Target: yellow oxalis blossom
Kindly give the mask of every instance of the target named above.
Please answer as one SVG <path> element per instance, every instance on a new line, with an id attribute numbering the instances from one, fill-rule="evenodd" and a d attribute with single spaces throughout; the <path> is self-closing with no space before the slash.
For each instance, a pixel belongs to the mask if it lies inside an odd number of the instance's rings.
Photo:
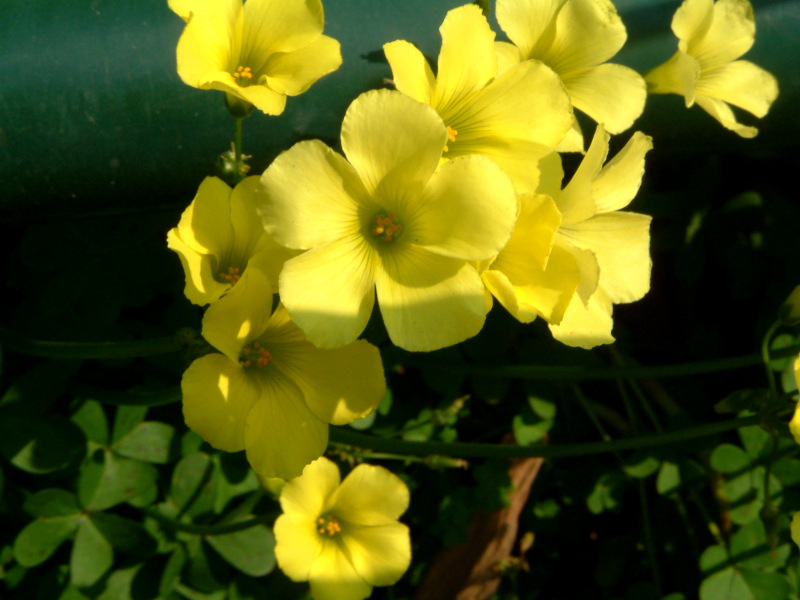
<path id="1" fill-rule="evenodd" d="M 327 446 L 329 424 L 345 424 L 367 415 L 378 405 L 385 392 L 385 381 L 378 349 L 362 340 L 334 350 L 322 350 L 309 343 L 281 305 L 271 314 L 272 288 L 260 270 L 248 270 L 243 277 L 247 286 L 235 286 L 223 299 L 209 307 L 203 318 L 202 335 L 223 354 L 206 355 L 194 361 L 182 377 L 183 411 L 187 425 L 214 447 L 231 452 L 245 450 L 250 464 L 264 477 L 292 478 L 300 475 L 304 466 L 321 455 Z"/>
<path id="2" fill-rule="evenodd" d="M 679 50 L 670 60 L 648 72 L 645 77 L 651 94 L 675 93 L 684 96 L 687 108 L 696 103 L 725 127 L 746 138 L 757 136 L 757 128 L 739 124 L 729 104 L 746 110 L 758 117 L 764 117 L 778 94 L 778 82 L 769 72 L 748 61 L 736 60 L 752 47 L 755 37 L 755 24 L 752 6 L 748 0 L 685 0 L 675 14 L 672 21 L 672 29 L 679 40 Z"/>
<path id="3" fill-rule="evenodd" d="M 800 404 L 799 402 L 789 425 L 790 430 L 797 443 L 800 444 Z M 795 379 L 799 388 L 800 386 L 800 355 L 796 360 L 794 364 Z M 794 522 L 793 524 L 793 538 L 794 536 Z"/>
<path id="4" fill-rule="evenodd" d="M 259 207 L 267 232 L 286 247 L 308 251 L 286 262 L 278 282 L 281 297 L 293 319 L 313 343 L 321 347 L 335 347 L 351 342 L 364 330 L 373 308 L 376 294 L 384 322 L 393 344 L 412 351 L 428 351 L 452 345 L 479 333 L 489 308 L 484 287 L 472 262 L 494 257 L 509 239 L 517 214 L 517 199 L 509 177 L 489 158 L 472 154 L 447 161 L 437 169 L 446 137 L 445 125 L 433 109 L 398 92 L 381 90 L 364 93 L 349 106 L 343 122 L 341 140 L 346 159 L 318 141 L 301 142 L 279 156 L 262 175 L 264 203 Z"/>
<path id="5" fill-rule="evenodd" d="M 322 34 L 324 21 L 323 7 L 319 0 L 229 0 L 171 0 L 170 7 L 188 22 L 177 46 L 177 72 L 186 84 L 202 89 L 226 91 L 229 105 L 240 104 L 242 113 L 254 106 L 267 114 L 276 115 L 283 113 L 287 96 L 296 96 L 307 90 L 320 77 L 337 69 L 341 63 L 340 45 L 336 40 Z"/>
<path id="6" fill-rule="evenodd" d="M 800 546 L 800 512 L 796 512 L 793 516 L 790 529 L 792 539 L 797 546 Z"/>
<path id="7" fill-rule="evenodd" d="M 647 94 L 645 82 L 637 72 L 625 66 L 607 63 L 623 46 L 627 38 L 626 30 L 611 0 L 497 0 L 497 19 L 500 26 L 514 44 L 497 42 L 502 69 L 529 59 L 543 62 L 559 76 L 569 94 L 573 106 L 604 126 L 611 133 L 619 133 L 629 128 L 643 110 Z M 572 129 L 559 151 L 583 150 L 583 138 L 576 120 Z"/>
<path id="8" fill-rule="evenodd" d="M 178 226 L 168 232 L 167 241 L 168 247 L 177 253 L 183 266 L 186 278 L 185 295 L 194 304 L 205 305 L 216 301 L 240 280 L 246 269 L 257 268 L 263 271 L 275 287 L 283 261 L 296 254 L 276 244 L 264 231 L 256 212 L 254 195 L 258 187 L 258 177 L 247 177 L 233 189 L 216 177 L 207 177 L 201 184 L 193 201 L 182 215 Z"/>
<path id="9" fill-rule="evenodd" d="M 482 154 L 491 158 L 508 173 L 520 193 L 535 190 L 538 179 L 536 161 L 547 154 L 563 140 L 573 120 L 569 98 L 557 76 L 542 64 L 531 62 L 518 65 L 498 75 L 498 60 L 494 45 L 495 35 L 478 6 L 472 4 L 449 10 L 440 29 L 442 43 L 436 76 L 420 51 L 409 42 L 398 40 L 384 45 L 384 50 L 392 70 L 394 82 L 398 90 L 434 108 L 444 121 L 448 136 L 443 159 L 450 159 L 467 154 Z"/>
<path id="10" fill-rule="evenodd" d="M 365 464 L 358 465 L 340 484 L 339 468 L 324 457 L 308 465 L 301 476 L 287 483 L 281 492 L 280 501 L 284 513 L 275 521 L 274 532 L 276 540 L 275 553 L 279 567 L 294 581 L 309 581 L 313 600 L 361 600 L 370 596 L 373 586 L 393 585 L 409 567 L 411 555 L 409 531 L 398 519 L 409 505 L 409 489 L 399 478 L 384 468 Z"/>

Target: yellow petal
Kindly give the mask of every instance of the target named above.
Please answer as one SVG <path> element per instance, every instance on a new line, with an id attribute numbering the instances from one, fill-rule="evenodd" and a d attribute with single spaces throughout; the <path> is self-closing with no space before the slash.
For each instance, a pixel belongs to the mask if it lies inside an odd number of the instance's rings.
<path id="1" fill-rule="evenodd" d="M 603 123 L 606 130 L 613 134 L 619 133 L 629 128 L 642 113 L 647 95 L 647 87 L 642 77 L 630 68 L 615 64 L 602 64 L 585 70 L 571 72 L 562 78 L 575 108 L 582 111 L 599 123 Z"/>
<path id="2" fill-rule="evenodd" d="M 213 346 L 225 354 L 231 361 L 238 362 L 243 345 L 259 337 L 266 328 L 271 313 L 273 290 L 265 275 L 257 269 L 247 269 L 242 277 L 225 296 L 209 307 L 203 317 L 202 330 L 203 337 Z"/>
<path id="3" fill-rule="evenodd" d="M 567 226 L 587 219 L 594 215 L 597 209 L 592 194 L 593 183 L 601 169 L 607 155 L 610 136 L 605 132 L 602 124 L 598 124 L 590 146 L 572 178 L 569 183 L 555 198 L 557 206 L 562 215 L 562 225 Z"/>
<path id="4" fill-rule="evenodd" d="M 192 303 L 202 306 L 216 301 L 230 287 L 228 283 L 222 283 L 216 280 L 215 275 L 218 271 L 218 259 L 213 255 L 198 251 L 185 244 L 178 233 L 178 229 L 174 228 L 167 233 L 167 246 L 178 254 L 184 270 L 186 282 L 184 292 L 186 296 Z"/>
<path id="5" fill-rule="evenodd" d="M 188 21 L 192 13 L 194 5 L 196 4 L 196 0 L 168 0 L 168 7 L 185 21 Z"/>
<path id="6" fill-rule="evenodd" d="M 435 84 L 435 78 L 426 58 L 413 44 L 402 40 L 398 40 L 383 45 L 384 53 L 392 70 L 392 77 L 397 90 L 420 102 L 427 104 L 432 103 L 432 91 Z"/>
<path id="7" fill-rule="evenodd" d="M 267 370 L 258 381 L 261 387 L 261 396 L 248 413 L 244 433 L 245 446 L 248 460 L 255 471 L 262 477 L 279 477 L 283 479 L 290 479 L 301 474 L 305 466 L 317 458 L 324 452 L 328 442 L 328 424 L 319 419 L 309 410 L 297 385 L 276 369 L 270 370 L 268 365 Z"/>
<path id="8" fill-rule="evenodd" d="M 194 361 L 184 374 L 181 383 L 183 398 L 183 413 L 187 425 L 215 448 L 230 452 L 242 451 L 245 446 L 244 430 L 250 410 L 259 399 L 259 389 L 247 375 L 239 364 L 220 354 L 209 354 Z"/>
<path id="9" fill-rule="evenodd" d="M 411 556 L 410 537 L 408 527 L 401 523 L 396 522 L 373 526 L 354 525 L 348 522 L 343 527 L 342 541 L 348 552 L 355 571 L 369 584 L 375 586 L 391 585 L 397 582 L 409 567 Z"/>
<path id="10" fill-rule="evenodd" d="M 765 116 L 771 105 L 778 96 L 778 87 L 777 80 L 767 71 L 748 61 L 736 61 L 712 70 L 704 71 L 697 86 L 696 92 L 698 96 L 707 96 L 739 107 L 759 117 Z"/>
<path id="11" fill-rule="evenodd" d="M 342 62 L 339 42 L 327 36 L 320 36 L 313 42 L 303 47 L 288 53 L 274 53 L 268 60 L 265 67 L 267 87 L 279 93 L 291 96 L 295 96 L 304 92 L 321 77 L 336 70 Z"/>
<path id="12" fill-rule="evenodd" d="M 217 2 L 193 2 L 193 18 L 189 20 L 179 40 L 177 48 L 177 71 L 182 80 L 190 86 L 198 87 L 201 81 L 209 73 L 228 71 L 231 67 L 230 63 L 238 54 L 237 42 L 241 25 L 242 0 L 222 0 Z"/>
<path id="13" fill-rule="evenodd" d="M 196 251 L 220 256 L 229 250 L 232 244 L 233 234 L 230 211 L 231 188 L 217 177 L 206 177 L 201 184 L 194 199 L 184 212 L 177 227 L 181 240 Z"/>
<path id="14" fill-rule="evenodd" d="M 365 341 L 358 340 L 349 345 L 334 349 L 321 349 L 308 342 L 298 327 L 290 320 L 284 306 L 278 306 L 262 339 L 274 357 L 273 365 L 296 383 L 303 393 L 306 403 L 318 418 L 329 423 L 339 425 L 346 424 L 365 416 L 376 408 L 386 391 L 386 386 L 380 354 L 377 348 Z"/>
<path id="15" fill-rule="evenodd" d="M 437 254 L 468 260 L 482 260 L 496 255 L 507 243 L 515 224 L 517 213 L 517 198 L 509 178 L 494 162 L 483 156 L 472 155 L 461 157 L 443 164 L 430 180 L 413 212 L 413 220 L 405 234 L 416 243 Z"/>
<path id="16" fill-rule="evenodd" d="M 256 211 L 256 195 L 260 187 L 260 179 L 256 175 L 244 179 L 235 187 L 230 195 L 230 218 L 233 235 L 233 255 L 249 259 L 254 252 L 264 232 L 263 226 Z"/>
<path id="17" fill-rule="evenodd" d="M 700 66 L 696 59 L 686 53 L 679 51 L 671 59 L 646 73 L 644 77 L 648 87 L 648 94 L 663 94 L 672 93 L 684 96 L 687 108 L 695 103 L 695 89 L 700 78 L 701 74 Z"/>
<path id="18" fill-rule="evenodd" d="M 266 61 L 274 52 L 294 52 L 314 42 L 322 34 L 324 22 L 323 8 L 320 0 L 305 0 L 301 2 L 288 2 L 284 0 L 247 0 L 244 4 L 244 25 L 241 64 L 252 68 L 254 73 L 261 72 L 261 61 Z"/>
<path id="19" fill-rule="evenodd" d="M 553 250 L 553 255 L 557 246 L 568 252 L 572 257 L 579 273 L 579 283 L 576 290 L 576 296 L 580 298 L 582 302 L 586 303 L 590 297 L 594 294 L 598 287 L 600 276 L 600 270 L 596 256 L 592 250 L 580 248 L 572 244 L 570 240 L 563 234 L 567 229 L 563 227 L 558 230 Z"/>
<path id="20" fill-rule="evenodd" d="M 708 27 L 702 34 L 697 35 L 703 29 L 699 28 L 694 35 L 685 38 L 678 36 L 685 44 L 684 50 L 696 58 L 704 70 L 722 65 L 738 58 L 753 46 L 755 35 L 755 24 L 752 6 L 748 0 L 717 0 L 713 6 L 712 17 Z M 704 16 L 708 9 L 704 2 L 697 10 Z M 687 4 L 691 7 L 695 0 L 687 0 L 679 11 Z"/>
<path id="21" fill-rule="evenodd" d="M 599 215 L 588 220 L 560 230 L 560 234 L 576 247 L 589 250 L 594 253 L 600 270 L 599 285 L 604 288 L 610 300 L 615 303 L 627 303 L 640 299 L 649 290 L 651 265 L 649 246 L 650 239 L 649 228 L 651 217 L 635 213 L 623 212 L 616 212 Z"/>
<path id="22" fill-rule="evenodd" d="M 384 525 L 397 520 L 408 507 L 410 498 L 408 486 L 398 477 L 383 467 L 361 464 L 350 472 L 340 486 L 332 510 L 349 523 L 365 526 Z"/>
<path id="23" fill-rule="evenodd" d="M 580 272 L 573 256 L 563 248 L 554 245 L 546 269 L 529 274 L 527 281 L 524 285 L 513 285 L 501 271 L 490 270 L 483 273 L 483 280 L 494 295 L 511 314 L 522 323 L 529 323 L 539 316 L 549 323 L 559 323 L 577 289 L 580 279 Z"/>
<path id="24" fill-rule="evenodd" d="M 324 348 L 332 348 L 345 345 L 355 340 L 367 324 L 374 304 L 375 262 L 375 251 L 360 233 L 309 251 L 286 262 L 279 280 L 279 287 L 282 301 L 293 319 L 314 345 Z"/>
<path id="25" fill-rule="evenodd" d="M 523 59 L 534 58 L 539 58 L 545 54 L 550 47 L 556 34 L 556 18 L 567 0 L 498 0 L 496 6 L 496 13 L 498 24 L 519 49 Z"/>
<path id="26" fill-rule="evenodd" d="M 495 49 L 497 53 L 498 61 L 498 76 L 521 62 L 522 58 L 519 48 L 513 44 L 506 42 L 495 42 Z"/>
<path id="27" fill-rule="evenodd" d="M 341 142 L 345 155 L 358 173 L 370 194 L 374 193 L 380 184 L 391 188 L 390 193 L 401 190 L 400 195 L 406 190 L 424 185 L 436 168 L 446 140 L 447 132 L 440 118 L 432 108 L 398 92 L 387 90 L 375 90 L 360 95 L 348 108 L 342 125 Z"/>
<path id="28" fill-rule="evenodd" d="M 561 75 L 595 66 L 606 61 L 615 55 L 624 44 L 627 37 L 626 30 L 611 0 L 568 0 L 557 16 L 556 34 L 548 51 L 543 56 L 531 56 L 543 61 Z"/>
<path id="29" fill-rule="evenodd" d="M 800 512 L 795 512 L 792 518 L 790 529 L 791 529 L 791 537 L 794 543 L 798 546 L 800 546 Z"/>
<path id="30" fill-rule="evenodd" d="M 488 309 L 481 280 L 475 268 L 465 262 L 437 255 L 409 244 L 395 252 L 382 255 L 383 267 L 376 272 L 376 285 L 379 305 L 387 331 L 394 344 L 409 351 L 429 351 L 456 344 L 477 334 L 482 327 Z"/>
<path id="31" fill-rule="evenodd" d="M 555 152 L 560 153 L 577 152 L 584 153 L 584 144 L 583 135 L 580 124 L 577 119 L 573 117 L 573 122 L 571 128 L 566 134 L 564 138 L 555 148 Z"/>
<path id="32" fill-rule="evenodd" d="M 561 191 L 561 186 L 564 175 L 564 172 L 562 167 L 561 158 L 557 152 L 553 152 L 539 160 L 538 167 L 540 172 L 539 181 L 536 192 L 540 194 L 545 194 L 553 198 L 557 198 Z"/>
<path id="33" fill-rule="evenodd" d="M 690 41 L 702 39 L 706 34 L 711 26 L 714 14 L 714 0 L 684 0 L 674 15 L 671 24 L 672 31 L 682 43 L 682 50 L 686 52 Z"/>
<path id="34" fill-rule="evenodd" d="M 590 349 L 598 345 L 614 343 L 615 339 L 611 333 L 613 325 L 612 315 L 612 303 L 602 289 L 598 289 L 585 305 L 576 294 L 573 298 L 560 324 L 551 324 L 550 329 L 555 339 L 569 346 Z"/>
<path id="35" fill-rule="evenodd" d="M 315 517 L 319 514 L 310 516 L 291 514 L 287 512 L 279 516 L 275 522 L 273 532 L 275 536 L 276 543 L 274 551 L 279 568 L 293 581 L 307 581 L 312 567 L 322 552 L 324 547 L 322 539 L 317 532 Z M 299 477 L 286 484 L 303 479 Z"/>
<path id="36" fill-rule="evenodd" d="M 308 518 L 313 526 L 317 517 L 327 510 L 331 510 L 334 493 L 340 485 L 340 476 L 339 469 L 335 463 L 324 457 L 320 457 L 309 464 L 304 468 L 301 476 L 288 481 L 281 492 L 280 501 L 283 512 L 293 517 Z"/>
<path id="37" fill-rule="evenodd" d="M 704 110 L 719 122 L 727 129 L 733 131 L 743 138 L 754 138 L 758 133 L 758 128 L 739 124 L 731 108 L 723 101 L 704 96 L 697 96 L 697 104 Z"/>
<path id="38" fill-rule="evenodd" d="M 592 184 L 592 194 L 598 213 L 606 213 L 618 210 L 627 206 L 638 192 L 644 172 L 645 164 L 645 155 L 653 147 L 652 138 L 640 132 L 635 132 L 626 144 L 602 169 Z"/>
<path id="39" fill-rule="evenodd" d="M 551 250 L 555 234 L 561 222 L 561 216 L 552 198 L 546 195 L 524 194 L 519 197 L 520 209 L 515 228 L 510 240 L 491 265 L 491 269 L 502 271 L 514 285 L 524 285 L 532 277 L 535 272 L 544 270 Z"/>
<path id="40" fill-rule="evenodd" d="M 454 107 L 459 105 L 491 81 L 497 75 L 497 58 L 494 47 L 495 36 L 481 10 L 477 5 L 469 4 L 454 9 L 448 12 L 440 29 L 442 44 L 438 60 L 438 70 L 433 105 L 440 114 L 450 113 Z"/>
<path id="41" fill-rule="evenodd" d="M 363 600 L 371 594 L 372 588 L 356 571 L 336 542 L 328 539 L 324 545 L 324 549 L 312 566 L 309 576 L 311 597 L 315 600 Z"/>
<path id="42" fill-rule="evenodd" d="M 488 138 L 498 138 L 512 140 L 525 140 L 553 148 L 560 142 L 572 125 L 573 117 L 569 97 L 560 79 L 550 68 L 538 61 L 525 61 L 507 71 L 472 97 L 469 103 L 459 107 L 458 111 L 440 111 L 447 125 L 457 130 L 456 140 L 452 145 L 448 157 L 457 156 L 466 152 L 463 148 L 470 146 L 468 153 L 480 153 L 472 141 Z M 531 157 L 535 161 L 542 156 Z"/>
<path id="43" fill-rule="evenodd" d="M 357 173 L 345 159 L 321 142 L 315 140 L 301 142 L 279 155 L 261 177 L 262 189 L 256 200 L 265 229 L 277 242 L 290 248 L 305 249 L 326 244 L 361 229 L 358 211 L 360 202 L 366 202 L 367 195 Z"/>
<path id="44" fill-rule="evenodd" d="M 245 87 L 238 86 L 229 73 L 218 73 L 209 75 L 201 81 L 199 86 L 203 89 L 216 89 L 233 95 L 253 105 L 266 114 L 273 115 L 279 115 L 284 111 L 286 103 L 286 96 L 270 88 L 264 84 L 256 84 Z"/>
<path id="45" fill-rule="evenodd" d="M 255 249 L 247 264 L 246 269 L 258 269 L 266 276 L 272 287 L 273 291 L 277 291 L 278 287 L 279 275 L 286 261 L 301 253 L 298 251 L 289 249 L 276 243 L 269 234 L 264 234 Z"/>

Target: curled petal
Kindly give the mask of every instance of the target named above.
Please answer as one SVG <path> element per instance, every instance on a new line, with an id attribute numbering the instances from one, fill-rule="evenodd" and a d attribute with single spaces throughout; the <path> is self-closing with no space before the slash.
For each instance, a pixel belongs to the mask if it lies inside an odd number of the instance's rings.
<path id="1" fill-rule="evenodd" d="M 697 98 L 697 104 L 727 129 L 733 131 L 741 137 L 746 138 L 754 138 L 758 133 L 758 128 L 744 125 L 738 122 L 731 108 L 724 102 L 720 100 L 703 96 Z"/>

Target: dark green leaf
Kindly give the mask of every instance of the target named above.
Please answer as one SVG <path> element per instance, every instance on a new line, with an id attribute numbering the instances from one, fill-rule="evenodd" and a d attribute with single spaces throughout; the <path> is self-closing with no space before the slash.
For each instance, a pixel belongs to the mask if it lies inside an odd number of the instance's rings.
<path id="1" fill-rule="evenodd" d="M 9 387 L 0 400 L 0 416 L 4 421 L 6 417 L 17 416 L 33 417 L 42 415 L 58 398 L 64 390 L 66 382 L 77 370 L 80 365 L 79 361 L 51 361 L 35 367 L 23 375 Z"/>
<path id="2" fill-rule="evenodd" d="M 731 444 L 720 444 L 711 455 L 710 462 L 712 468 L 721 473 L 732 473 L 749 469 L 752 458 L 743 450 L 739 447 Z"/>
<path id="3" fill-rule="evenodd" d="M 79 514 L 80 510 L 75 495 L 65 490 L 54 488 L 40 491 L 30 496 L 25 500 L 24 507 L 25 511 L 35 517 L 59 517 Z"/>
<path id="4" fill-rule="evenodd" d="M 88 439 L 98 444 L 103 446 L 108 443 L 109 434 L 108 421 L 101 404 L 93 400 L 86 400 L 81 405 L 79 409 L 72 415 L 71 419 L 84 433 Z"/>
<path id="5" fill-rule="evenodd" d="M 99 451 L 91 460 L 91 464 L 82 471 L 79 483 L 79 496 L 84 507 L 90 510 L 104 510 L 135 497 L 155 486 L 157 477 L 157 470 L 152 465 L 133 459 L 119 457 L 108 451 Z M 100 476 L 98 478 L 98 455 L 101 462 Z"/>
<path id="6" fill-rule="evenodd" d="M 129 433 L 139 424 L 144 421 L 148 408 L 147 406 L 123 405 L 118 407 L 115 417 L 113 429 L 112 444 L 115 443 Z"/>
<path id="7" fill-rule="evenodd" d="M 177 546 L 170 556 L 166 564 L 160 581 L 158 590 L 160 595 L 164 596 L 174 589 L 175 584 L 179 581 L 181 572 L 187 560 L 186 553 L 182 546 Z"/>
<path id="8" fill-rule="evenodd" d="M 646 451 L 637 451 L 625 460 L 624 469 L 625 473 L 631 477 L 641 479 L 648 477 L 656 472 L 659 468 L 661 464 L 661 460 Z"/>
<path id="9" fill-rule="evenodd" d="M 139 423 L 125 435 L 113 443 L 112 449 L 123 456 L 157 464 L 167 464 L 176 453 L 177 449 L 174 445 L 175 440 L 175 429 L 168 424 L 156 421 Z"/>
<path id="10" fill-rule="evenodd" d="M 749 454 L 752 459 L 767 459 L 772 449 L 772 436 L 759 426 L 749 426 L 738 430 L 741 439 L 745 450 Z"/>
<path id="11" fill-rule="evenodd" d="M 111 546 L 90 520 L 86 518 L 80 523 L 73 547 L 70 564 L 71 583 L 77 587 L 87 587 L 93 585 L 106 573 L 113 563 L 113 551 Z"/>
<path id="12" fill-rule="evenodd" d="M 98 512 L 93 512 L 88 515 L 94 527 L 98 530 L 114 549 L 127 553 L 135 553 L 139 555 L 146 555 L 155 549 L 155 542 L 146 531 L 140 523 L 110 513 Z"/>
<path id="13" fill-rule="evenodd" d="M 43 562 L 52 555 L 58 547 L 74 533 L 80 519 L 79 515 L 65 516 L 48 519 L 41 519 L 31 522 L 19 533 L 14 543 L 14 556 L 19 564 L 28 567 L 37 565 Z"/>
<path id="14" fill-rule="evenodd" d="M 198 452 L 186 456 L 178 462 L 173 472 L 172 481 L 170 489 L 170 498 L 180 512 L 186 508 L 200 496 L 202 486 L 209 480 L 213 467 L 210 457 L 204 453 Z"/>
<path id="15" fill-rule="evenodd" d="M 607 510 L 613 510 L 618 508 L 622 491 L 622 487 L 625 482 L 624 476 L 618 472 L 612 472 L 601 475 L 594 488 L 586 500 L 588 509 L 594 514 L 599 514 Z"/>
<path id="16" fill-rule="evenodd" d="M 681 485 L 681 474 L 678 465 L 668 461 L 666 461 L 661 464 L 656 482 L 656 488 L 659 494 L 668 495 L 678 491 Z"/>
<path id="17" fill-rule="evenodd" d="M 77 426 L 65 418 L 55 415 L 47 415 L 43 417 L 12 417 L 0 419 L 0 453 L 19 469 L 32 473 L 39 474 L 54 472 L 78 464 L 84 457 L 86 450 L 86 442 L 83 434 Z"/>
<path id="18" fill-rule="evenodd" d="M 132 596 L 132 586 L 134 579 L 142 565 L 138 564 L 128 568 L 115 570 L 111 573 L 105 582 L 103 591 L 95 600 L 142 600 Z"/>
<path id="19" fill-rule="evenodd" d="M 740 574 L 748 586 L 755 599 L 762 600 L 786 600 L 791 597 L 792 590 L 791 586 L 784 576 L 778 573 L 762 572 L 743 570 Z"/>
<path id="20" fill-rule="evenodd" d="M 275 541 L 272 533 L 265 525 L 256 525 L 256 526 L 229 534 L 206 537 L 206 541 L 230 564 L 245 574 L 256 577 L 264 576 L 275 567 L 275 558 L 274 551 Z"/>
<path id="21" fill-rule="evenodd" d="M 714 574 L 707 578 L 701 583 L 700 590 L 700 600 L 759 600 L 752 592 L 739 571 L 730 568 Z"/>

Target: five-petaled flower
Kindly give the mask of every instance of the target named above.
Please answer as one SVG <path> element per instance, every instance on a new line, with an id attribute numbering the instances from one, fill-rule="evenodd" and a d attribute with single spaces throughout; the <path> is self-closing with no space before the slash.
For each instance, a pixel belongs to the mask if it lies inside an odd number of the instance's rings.
<path id="1" fill-rule="evenodd" d="M 309 250 L 286 262 L 278 282 L 281 298 L 293 319 L 313 343 L 321 347 L 335 347 L 352 342 L 365 328 L 376 298 L 392 343 L 408 350 L 427 351 L 449 346 L 475 335 L 481 329 L 490 306 L 480 277 L 472 262 L 494 257 L 509 239 L 517 215 L 517 198 L 508 176 L 491 160 L 479 155 L 460 156 L 437 167 L 447 138 L 445 124 L 432 108 L 395 91 L 381 90 L 364 93 L 350 105 L 343 121 L 341 141 L 347 160 L 319 141 L 301 142 L 279 156 L 262 175 L 263 193 L 259 209 L 267 231 L 278 242 L 292 249 Z"/>
<path id="2" fill-rule="evenodd" d="M 309 581 L 311 596 L 316 600 L 361 600 L 369 596 L 373 586 L 393 585 L 408 568 L 411 556 L 409 530 L 397 520 L 409 505 L 408 487 L 395 475 L 382 467 L 360 464 L 340 483 L 339 469 L 334 463 L 323 457 L 308 465 L 301 476 L 288 482 L 281 491 L 280 502 L 284 512 L 275 522 L 274 530 L 276 541 L 275 553 L 279 567 L 294 581 Z"/>
<path id="3" fill-rule="evenodd" d="M 672 19 L 672 30 L 679 39 L 678 52 L 668 61 L 645 74 L 650 94 L 683 94 L 687 108 L 696 103 L 725 127 L 746 138 L 756 137 L 758 129 L 738 123 L 729 103 L 745 110 L 758 117 L 764 117 L 778 94 L 778 83 L 770 73 L 749 61 L 736 60 L 752 47 L 755 37 L 755 24 L 752 6 L 748 0 L 684 0 Z"/>
<path id="4" fill-rule="evenodd" d="M 264 231 L 255 211 L 254 196 L 259 181 L 258 177 L 247 177 L 233 189 L 216 177 L 208 177 L 201 183 L 195 198 L 183 213 L 177 226 L 168 232 L 167 244 L 180 258 L 186 276 L 185 295 L 194 304 L 205 305 L 216 301 L 241 279 L 247 269 L 258 268 L 267 276 L 273 286 L 277 286 L 277 278 L 284 261 L 296 254 L 276 244 Z"/>
<path id="5" fill-rule="evenodd" d="M 394 83 L 399 91 L 433 107 L 441 117 L 445 125 L 448 137 L 442 158 L 446 160 L 464 155 L 481 154 L 489 157 L 506 171 L 520 193 L 534 190 L 538 182 L 537 160 L 550 153 L 564 138 L 573 120 L 569 98 L 558 77 L 548 68 L 539 62 L 525 62 L 498 74 L 498 59 L 494 43 L 495 35 L 478 6 L 471 4 L 448 11 L 440 30 L 442 41 L 436 77 L 421 51 L 407 41 L 399 40 L 384 45 L 384 51 L 392 69 Z"/>
<path id="6" fill-rule="evenodd" d="M 641 76 L 633 70 L 622 65 L 607 63 L 623 46 L 627 37 L 626 30 L 611 0 L 497 0 L 497 19 L 500 26 L 514 43 L 497 42 L 502 70 L 530 59 L 544 63 L 556 73 L 563 83 L 574 106 L 605 127 L 611 133 L 619 133 L 630 127 L 643 110 L 647 94 L 645 84 Z M 569 151 L 583 150 L 583 137 L 576 120 L 572 130 L 558 150 Z"/>
<path id="7" fill-rule="evenodd" d="M 320 0 L 232 0 L 200 1 L 172 0 L 170 7 L 188 22 L 177 46 L 177 72 L 186 84 L 202 89 L 213 89 L 226 92 L 229 106 L 234 107 L 237 114 L 245 114 L 253 105 L 268 114 L 279 115 L 284 111 L 287 96 L 300 95 L 322 76 L 336 70 L 341 64 L 340 46 L 336 40 L 322 34 L 324 21 L 323 9 Z"/>
<path id="8" fill-rule="evenodd" d="M 250 464 L 263 476 L 287 479 L 300 475 L 304 466 L 321 455 L 327 446 L 329 424 L 346 424 L 365 416 L 375 409 L 385 392 L 385 380 L 379 350 L 362 339 L 339 349 L 324 350 L 311 345 L 281 305 L 271 314 L 273 290 L 261 270 L 249 269 L 242 277 L 242 285 L 234 286 L 226 296 L 208 308 L 203 319 L 202 336 L 222 353 L 209 354 L 194 361 L 184 374 L 181 382 L 185 423 L 214 447 L 231 452 L 245 450 Z"/>

